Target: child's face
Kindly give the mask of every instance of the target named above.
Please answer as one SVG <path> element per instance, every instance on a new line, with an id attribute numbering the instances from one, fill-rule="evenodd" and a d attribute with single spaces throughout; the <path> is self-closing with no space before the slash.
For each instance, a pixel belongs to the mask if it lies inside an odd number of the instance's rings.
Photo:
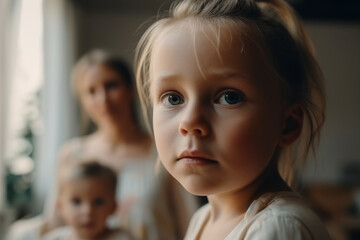
<path id="1" fill-rule="evenodd" d="M 132 93 L 130 89 L 126 86 L 125 82 L 117 72 L 105 65 L 94 65 L 86 71 L 80 83 L 80 98 L 84 108 L 91 118 L 96 124 L 100 124 L 103 122 L 117 122 L 122 115 L 127 114 L 131 111 Z"/>
<path id="2" fill-rule="evenodd" d="M 155 44 L 151 60 L 151 96 L 153 104 L 153 123 L 154 135 L 160 159 L 171 174 L 191 193 L 202 195 L 210 195 L 216 193 L 223 193 L 242 189 L 259 177 L 272 159 L 282 135 L 284 118 L 284 106 L 280 82 L 276 79 L 267 66 L 263 57 L 250 42 L 243 39 L 228 27 L 222 27 L 218 49 L 216 45 L 216 34 L 208 27 L 203 27 L 202 31 L 198 30 L 193 33 L 189 25 L 184 24 L 180 27 L 175 27 L 159 38 Z"/>
<path id="3" fill-rule="evenodd" d="M 106 221 L 108 216 L 114 212 L 116 204 L 113 191 L 108 187 L 109 182 L 103 179 L 83 179 L 70 181 L 62 188 L 60 198 L 60 211 L 66 223 L 74 228 L 78 235 L 85 238 L 93 238 L 99 236 L 106 228 Z"/>

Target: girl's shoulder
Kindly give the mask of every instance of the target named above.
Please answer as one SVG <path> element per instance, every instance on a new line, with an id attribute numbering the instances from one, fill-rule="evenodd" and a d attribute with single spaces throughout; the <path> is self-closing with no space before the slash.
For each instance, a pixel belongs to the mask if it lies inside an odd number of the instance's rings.
<path id="1" fill-rule="evenodd" d="M 263 195 L 252 203 L 246 213 L 243 221 L 237 225 L 229 239 L 242 239 L 240 236 L 246 235 L 247 239 L 303 239 L 326 240 L 330 238 L 326 229 L 321 221 L 301 197 L 297 194 L 293 192 L 280 192 L 276 193 L 268 193 Z"/>
<path id="2" fill-rule="evenodd" d="M 267 193 L 263 195 L 254 201 L 250 206 L 246 213 L 245 218 L 263 218 L 286 217 L 290 217 L 302 220 L 306 222 L 310 221 L 312 219 L 319 219 L 300 195 L 294 192 L 288 192 L 283 192 Z"/>

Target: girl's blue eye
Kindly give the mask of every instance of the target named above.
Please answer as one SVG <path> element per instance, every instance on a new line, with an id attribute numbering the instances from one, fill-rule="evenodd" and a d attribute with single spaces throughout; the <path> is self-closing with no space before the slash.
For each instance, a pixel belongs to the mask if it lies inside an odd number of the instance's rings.
<path id="1" fill-rule="evenodd" d="M 165 105 L 170 106 L 178 105 L 183 103 L 184 102 L 182 98 L 179 94 L 173 93 L 169 93 L 165 95 L 162 99 L 162 101 Z"/>
<path id="2" fill-rule="evenodd" d="M 217 101 L 219 104 L 226 105 L 234 105 L 239 103 L 245 100 L 243 94 L 237 91 L 231 90 L 232 91 L 227 91 L 221 94 Z"/>

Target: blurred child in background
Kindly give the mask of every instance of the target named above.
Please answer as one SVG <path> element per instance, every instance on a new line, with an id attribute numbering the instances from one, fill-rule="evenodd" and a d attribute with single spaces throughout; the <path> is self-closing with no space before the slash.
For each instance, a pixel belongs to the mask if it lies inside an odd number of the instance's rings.
<path id="1" fill-rule="evenodd" d="M 115 172 L 109 168 L 99 164 L 98 162 L 85 162 L 75 161 L 75 162 L 64 165 L 59 174 L 58 180 L 59 196 L 57 204 L 58 209 L 65 222 L 66 226 L 58 228 L 48 233 L 44 238 L 47 240 L 87 240 L 93 239 L 100 240 L 128 240 L 132 239 L 129 233 L 123 230 L 117 229 L 109 229 L 106 224 L 109 216 L 115 212 L 116 208 L 116 191 L 117 177 Z"/>

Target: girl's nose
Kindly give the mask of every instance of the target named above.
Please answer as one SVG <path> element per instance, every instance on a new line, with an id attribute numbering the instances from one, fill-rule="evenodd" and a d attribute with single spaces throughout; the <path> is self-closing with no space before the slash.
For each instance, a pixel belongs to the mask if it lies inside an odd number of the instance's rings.
<path id="1" fill-rule="evenodd" d="M 85 215 L 90 215 L 92 211 L 92 207 L 90 203 L 86 203 L 86 204 L 84 203 L 81 210 L 82 210 L 82 214 Z"/>
<path id="2" fill-rule="evenodd" d="M 179 130 L 182 135 L 184 136 L 189 135 L 193 135 L 197 137 L 205 137 L 209 135 L 210 131 L 210 126 L 208 120 L 206 116 L 206 110 L 205 108 L 198 105 L 194 104 L 194 106 L 189 105 L 187 109 L 184 109 L 183 115 L 180 122 L 179 126 Z"/>
<path id="3" fill-rule="evenodd" d="M 102 104 L 106 104 L 108 101 L 108 94 L 106 90 L 104 89 L 98 92 L 96 97 L 97 103 Z"/>

